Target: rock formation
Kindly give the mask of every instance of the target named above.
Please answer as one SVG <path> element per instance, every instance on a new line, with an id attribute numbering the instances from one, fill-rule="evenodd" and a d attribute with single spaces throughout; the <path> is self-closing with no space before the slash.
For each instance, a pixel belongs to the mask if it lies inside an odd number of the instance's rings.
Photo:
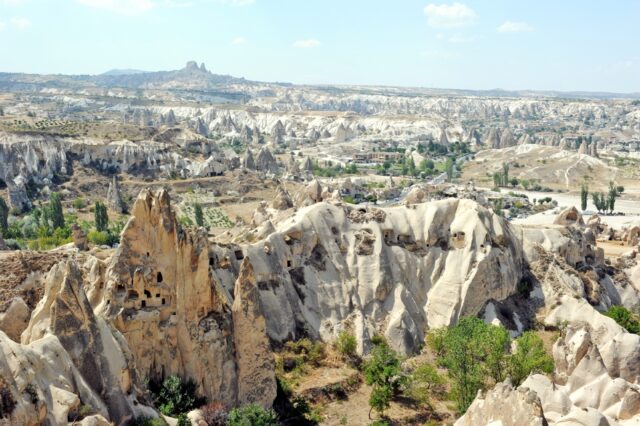
<path id="1" fill-rule="evenodd" d="M 274 173 L 278 173 L 278 166 L 276 160 L 271 152 L 267 147 L 262 147 L 258 153 L 255 161 L 256 169 L 263 172 Z"/>
<path id="2" fill-rule="evenodd" d="M 246 152 L 244 159 L 243 157 L 242 165 L 245 169 L 252 170 L 256 170 L 256 166 L 252 151 L 248 148 Z"/>
<path id="3" fill-rule="evenodd" d="M 572 206 L 565 209 L 558 214 L 553 223 L 556 225 L 569 226 L 573 225 L 580 226 L 584 226 L 585 224 L 581 214 L 575 206 Z"/>
<path id="4" fill-rule="evenodd" d="M 127 207 L 121 196 L 118 182 L 116 174 L 114 175 L 109 185 L 107 196 L 107 204 L 109 208 L 118 213 L 122 214 L 127 212 Z"/>
<path id="5" fill-rule="evenodd" d="M 74 222 L 71 226 L 72 236 L 73 242 L 75 247 L 80 251 L 84 251 L 88 249 L 88 242 L 86 233 Z"/>
<path id="6" fill-rule="evenodd" d="M 353 207 L 317 202 L 303 209 L 264 240 L 246 247 L 246 256 L 250 257 L 258 285 L 269 335 L 275 342 L 300 337 L 301 330 L 330 342 L 340 329 L 350 328 L 358 339 L 360 350 L 367 350 L 373 333 L 383 333 L 393 347 L 404 353 L 412 353 L 422 341 L 425 328 L 453 324 L 462 316 L 478 314 L 489 299 L 502 300 L 514 292 L 522 269 L 522 252 L 515 243 L 517 239 L 505 222 L 472 201 L 449 199 L 431 203 L 383 209 Z M 307 190 L 306 199 L 318 198 L 323 192 L 315 181 Z"/>
<path id="7" fill-rule="evenodd" d="M 122 336 L 103 319 L 95 315 L 83 289 L 82 274 L 77 264 L 73 260 L 56 264 L 47 275 L 44 299 L 40 301 L 31 316 L 30 322 L 21 339 L 23 345 L 33 345 L 39 343 L 49 335 L 56 340 L 67 355 L 70 362 L 66 368 L 71 368 L 75 374 L 83 378 L 78 383 L 66 388 L 73 394 L 79 395 L 80 399 L 105 417 L 119 423 L 132 418 L 139 412 L 138 405 L 146 400 L 141 391 L 132 357 Z M 51 379 L 45 376 L 38 379 L 43 380 Z M 84 390 L 75 386 L 86 386 Z"/>
<path id="8" fill-rule="evenodd" d="M 232 308 L 234 331 L 235 352 L 238 365 L 237 379 L 238 385 L 238 404 L 243 405 L 253 403 L 257 403 L 267 408 L 272 405 L 276 392 L 276 382 L 274 373 L 275 365 L 266 331 L 266 322 L 261 309 L 260 297 L 252 265 L 248 257 L 243 260 L 235 287 L 234 300 Z"/>
<path id="9" fill-rule="evenodd" d="M 543 414 L 540 399 L 535 392 L 524 387 L 520 387 L 516 391 L 509 380 L 499 384 L 485 394 L 480 392 L 472 404 L 461 418 L 456 421 L 455 426 L 473 426 L 498 424 L 506 426 L 518 426 L 522 425 L 537 426 L 544 426 L 548 424 Z"/>
<path id="10" fill-rule="evenodd" d="M 293 207 L 293 202 L 289 194 L 285 188 L 280 184 L 276 189 L 276 195 L 273 201 L 272 207 L 277 210 L 285 210 Z"/>
<path id="11" fill-rule="evenodd" d="M 143 191 L 135 202 L 132 211 L 133 216 L 123 231 L 120 245 L 110 262 L 106 274 L 104 292 L 97 310 L 113 322 L 129 344 L 139 372 L 152 380 L 159 381 L 170 374 L 193 379 L 199 386 L 199 392 L 209 399 L 232 405 L 253 398 L 245 393 L 259 383 L 243 383 L 243 389 L 239 388 L 238 371 L 251 371 L 252 365 L 241 365 L 236 355 L 236 348 L 244 344 L 242 334 L 233 338 L 235 325 L 231 312 L 232 295 L 218 281 L 210 268 L 209 245 L 206 234 L 202 229 L 192 233 L 180 229 L 171 207 L 168 194 L 164 191 L 157 192 Z M 260 403 L 275 398 L 275 392 L 260 394 Z M 269 351 L 257 353 L 265 362 L 271 355 Z M 255 332 L 245 338 L 257 339 Z"/>

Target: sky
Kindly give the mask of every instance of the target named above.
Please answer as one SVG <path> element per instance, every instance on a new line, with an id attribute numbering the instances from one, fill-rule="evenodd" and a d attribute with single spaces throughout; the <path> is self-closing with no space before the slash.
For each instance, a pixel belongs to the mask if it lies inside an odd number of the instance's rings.
<path id="1" fill-rule="evenodd" d="M 640 92 L 640 0 L 467 0 L 444 2 L 424 0 L 0 0 L 0 72 L 97 74 L 116 68 L 140 69 L 152 71 L 179 69 L 189 60 L 205 63 L 212 72 L 263 81 L 277 81 L 304 84 L 357 84 L 469 89 L 481 89 Z"/>

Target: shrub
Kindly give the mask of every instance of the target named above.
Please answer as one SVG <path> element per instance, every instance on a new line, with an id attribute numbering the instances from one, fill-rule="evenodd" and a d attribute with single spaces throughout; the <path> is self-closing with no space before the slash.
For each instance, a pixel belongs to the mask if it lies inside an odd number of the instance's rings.
<path id="1" fill-rule="evenodd" d="M 355 336 L 349 332 L 344 330 L 339 333 L 334 345 L 337 351 L 341 353 L 344 356 L 351 357 L 356 354 L 357 342 Z"/>
<path id="2" fill-rule="evenodd" d="M 79 210 L 85 207 L 86 204 L 84 199 L 81 197 L 77 198 L 73 201 L 73 207 L 77 210 Z"/>
<path id="3" fill-rule="evenodd" d="M 202 412 L 202 415 L 205 421 L 208 426 L 226 426 L 228 418 L 228 413 L 225 406 L 219 402 L 215 401 L 199 408 Z"/>
<path id="4" fill-rule="evenodd" d="M 150 386 L 150 390 L 154 395 L 154 402 L 161 412 L 165 415 L 174 417 L 187 412 L 195 408 L 203 403 L 202 399 L 196 396 L 196 384 L 191 380 L 182 381 L 178 376 L 169 376 L 162 384 L 160 388 Z"/>
<path id="5" fill-rule="evenodd" d="M 430 364 L 426 363 L 418 366 L 412 371 L 409 377 L 407 387 L 404 392 L 404 394 L 418 403 L 423 404 L 428 404 L 431 396 L 434 395 L 442 395 L 445 391 L 444 387 L 445 381 L 443 377 L 438 372 L 435 367 Z"/>
<path id="6" fill-rule="evenodd" d="M 227 426 L 277 426 L 277 414 L 271 409 L 266 410 L 257 404 L 250 404 L 239 408 L 235 408 L 229 413 Z"/>
<path id="7" fill-rule="evenodd" d="M 16 405 L 16 402 L 4 378 L 0 378 L 0 419 L 10 416 L 14 410 Z"/>
<path id="8" fill-rule="evenodd" d="M 107 232 L 103 231 L 94 230 L 89 232 L 87 236 L 88 241 L 96 245 L 106 245 L 108 244 L 110 240 L 109 235 Z"/>
<path id="9" fill-rule="evenodd" d="M 553 359 L 545 351 L 542 339 L 533 331 L 527 331 L 515 340 L 516 345 L 516 349 L 509 359 L 510 371 L 514 385 L 519 386 L 526 378 L 531 373 L 551 373 L 554 368 Z"/>
<path id="10" fill-rule="evenodd" d="M 604 314 L 613 319 L 621 326 L 631 333 L 640 334 L 640 322 L 636 316 L 629 310 L 621 306 L 613 306 Z"/>

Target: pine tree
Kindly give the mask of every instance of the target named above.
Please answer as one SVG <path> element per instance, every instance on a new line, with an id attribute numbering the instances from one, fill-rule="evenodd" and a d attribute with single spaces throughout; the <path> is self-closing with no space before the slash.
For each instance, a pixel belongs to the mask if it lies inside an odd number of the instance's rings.
<path id="1" fill-rule="evenodd" d="M 197 226 L 202 227 L 204 226 L 204 219 L 202 207 L 199 203 L 194 203 L 194 211 L 195 221 L 197 225 Z"/>
<path id="2" fill-rule="evenodd" d="M 50 209 L 52 225 L 54 229 L 64 228 L 65 223 L 61 201 L 61 197 L 59 193 L 55 192 L 50 195 Z"/>
<path id="3" fill-rule="evenodd" d="M 8 227 L 8 219 L 9 209 L 4 199 L 0 197 L 0 234 L 5 235 L 7 231 Z"/>
<path id="4" fill-rule="evenodd" d="M 584 212 L 587 208 L 587 204 L 589 192 L 588 184 L 585 181 L 582 185 L 581 190 L 581 208 Z"/>
<path id="5" fill-rule="evenodd" d="M 96 230 L 102 232 L 106 232 L 108 229 L 108 220 L 109 222 L 108 216 L 107 209 L 105 205 L 98 200 L 95 204 L 95 208 L 94 213 Z"/>

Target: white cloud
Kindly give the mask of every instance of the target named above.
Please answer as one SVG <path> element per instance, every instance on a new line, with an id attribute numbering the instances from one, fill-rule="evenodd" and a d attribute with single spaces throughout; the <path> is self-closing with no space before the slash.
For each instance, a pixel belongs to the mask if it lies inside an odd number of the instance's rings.
<path id="1" fill-rule="evenodd" d="M 235 6 L 247 6 L 255 4 L 255 0 L 216 0 L 217 3 Z"/>
<path id="2" fill-rule="evenodd" d="M 299 40 L 295 42 L 294 42 L 293 46 L 297 48 L 311 48 L 319 46 L 321 44 L 319 40 L 313 39 L 308 39 L 306 40 Z"/>
<path id="3" fill-rule="evenodd" d="M 514 33 L 529 32 L 533 31 L 533 27 L 527 23 L 523 22 L 506 21 L 498 27 L 497 26 L 497 31 L 501 33 Z"/>
<path id="4" fill-rule="evenodd" d="M 110 11 L 119 14 L 130 16 L 138 15 L 147 12 L 157 5 L 151 0 L 75 0 L 80 4 L 95 8 Z"/>
<path id="5" fill-rule="evenodd" d="M 6 25 L 3 21 L 0 21 L 0 31 L 4 30 L 4 29 Z"/>
<path id="6" fill-rule="evenodd" d="M 444 33 L 440 32 L 436 34 L 436 39 L 441 40 L 443 40 L 445 37 Z"/>
<path id="7" fill-rule="evenodd" d="M 231 42 L 232 45 L 242 45 L 247 44 L 248 40 L 244 37 L 242 37 L 241 36 L 233 39 Z"/>
<path id="8" fill-rule="evenodd" d="M 460 28 L 472 24 L 476 18 L 476 14 L 473 9 L 464 4 L 456 2 L 450 5 L 448 4 L 428 4 L 424 9 L 425 15 L 426 13 L 428 25 L 435 28 Z"/>
<path id="9" fill-rule="evenodd" d="M 18 29 L 26 29 L 30 27 L 31 23 L 29 19 L 18 17 L 12 17 L 10 20 L 10 24 L 14 27 Z"/>
<path id="10" fill-rule="evenodd" d="M 0 5 L 15 6 L 19 5 L 25 2 L 23 1 L 25 0 L 0 0 Z"/>

